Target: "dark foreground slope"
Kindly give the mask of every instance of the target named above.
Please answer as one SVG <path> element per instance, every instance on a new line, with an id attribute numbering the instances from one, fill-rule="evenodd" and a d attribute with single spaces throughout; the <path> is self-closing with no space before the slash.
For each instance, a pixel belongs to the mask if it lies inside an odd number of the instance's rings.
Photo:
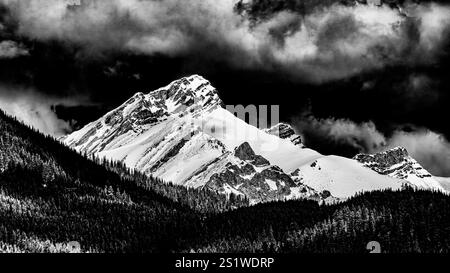
<path id="1" fill-rule="evenodd" d="M 58 245 L 70 241 L 79 241 L 83 250 L 115 252 L 143 252 L 162 251 L 180 248 L 183 242 L 195 233 L 200 224 L 200 214 L 213 211 L 220 211 L 246 204 L 246 200 L 232 198 L 231 202 L 221 195 L 208 191 L 187 189 L 183 187 L 169 185 L 126 169 L 118 163 L 96 162 L 80 155 L 51 138 L 38 133 L 0 112 L 0 251 L 57 251 Z"/>
<path id="2" fill-rule="evenodd" d="M 387 190 L 362 194 L 340 204 L 320 206 L 316 203 L 309 201 L 294 201 L 265 204 L 221 214 L 210 219 L 210 225 L 223 227 L 220 235 L 218 230 L 194 250 L 200 252 L 262 252 L 299 253 L 367 253 L 366 247 L 369 242 L 376 241 L 380 243 L 383 253 L 450 253 L 450 196 L 435 192 L 410 189 L 396 192 Z"/>
<path id="3" fill-rule="evenodd" d="M 448 253 L 450 244 L 450 197 L 440 193 L 408 189 L 400 192 L 390 191 L 367 193 L 335 205 L 320 205 L 313 201 L 303 200 L 262 204 L 251 207 L 244 207 L 248 201 L 233 197 L 229 200 L 211 191 L 187 189 L 167 184 L 128 170 L 118 163 L 101 162 L 83 157 L 49 137 L 41 135 L 0 112 L 0 252 L 56 252 L 65 251 L 63 243 L 71 241 L 79 241 L 83 251 L 104 252 L 243 252 L 364 253 L 368 241 L 378 241 L 385 252 L 397 253 L 404 252 Z M 231 211 L 232 207 L 243 207 Z"/>

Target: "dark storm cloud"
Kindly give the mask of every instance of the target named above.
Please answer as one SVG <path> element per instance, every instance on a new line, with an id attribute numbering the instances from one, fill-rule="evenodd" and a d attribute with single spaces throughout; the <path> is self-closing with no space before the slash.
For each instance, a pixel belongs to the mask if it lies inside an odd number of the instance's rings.
<path id="1" fill-rule="evenodd" d="M 307 15 L 289 11 L 279 11 L 256 23 L 235 12 L 236 0 L 193 0 L 189 1 L 175 0 L 154 1 L 130 0 L 101 0 L 83 1 L 81 6 L 72 6 L 61 0 L 37 0 L 25 1 L 1 0 L 19 24 L 19 34 L 42 40 L 58 39 L 84 45 L 90 50 L 115 49 L 150 54 L 163 54 L 169 56 L 179 56 L 194 55 L 199 58 L 215 59 L 239 67 L 273 70 L 302 80 L 321 81 L 344 78 L 361 72 L 399 63 L 428 63 L 433 61 L 441 47 L 450 22 L 450 7 L 434 4 L 404 7 L 403 12 L 385 5 L 381 7 L 370 5 L 330 5 L 309 10 Z"/>

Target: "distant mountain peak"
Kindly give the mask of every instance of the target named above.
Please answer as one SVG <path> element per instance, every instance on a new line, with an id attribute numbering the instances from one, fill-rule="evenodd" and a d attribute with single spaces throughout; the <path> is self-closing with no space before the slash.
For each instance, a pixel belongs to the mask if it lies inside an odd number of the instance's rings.
<path id="1" fill-rule="evenodd" d="M 402 179 L 409 182 L 413 185 L 436 190 L 443 190 L 443 189 L 437 180 L 424 168 L 414 159 L 409 154 L 406 148 L 402 147 L 396 147 L 385 151 L 374 154 L 359 154 L 354 157 L 354 159 L 362 164 L 366 167 L 371 169 L 380 174 L 390 176 L 394 178 Z"/>
<path id="2" fill-rule="evenodd" d="M 264 131 L 270 134 L 275 135 L 283 139 L 287 139 L 291 141 L 294 145 L 301 146 L 303 146 L 301 136 L 297 135 L 295 131 L 292 126 L 286 123 L 279 123 L 267 129 Z"/>
<path id="3" fill-rule="evenodd" d="M 370 154 L 360 154 L 356 155 L 354 159 L 363 163 L 369 162 L 378 164 L 381 168 L 386 167 L 393 166 L 391 165 L 399 164 L 409 159 L 409 154 L 405 147 L 397 147 L 378 153 L 372 155 Z"/>

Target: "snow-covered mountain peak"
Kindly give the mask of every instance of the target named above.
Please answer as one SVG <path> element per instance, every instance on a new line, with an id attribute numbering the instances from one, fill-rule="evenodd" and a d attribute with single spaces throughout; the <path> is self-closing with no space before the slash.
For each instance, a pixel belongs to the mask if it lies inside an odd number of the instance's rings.
<path id="1" fill-rule="evenodd" d="M 386 151 L 371 155 L 372 154 L 359 154 L 353 159 L 361 163 L 366 167 L 371 169 L 380 174 L 389 176 L 410 182 L 412 185 L 433 190 L 444 190 L 437 180 L 413 158 L 409 154 L 407 150 L 403 147 L 395 147 L 397 148 L 390 149 Z"/>
<path id="2" fill-rule="evenodd" d="M 442 188 L 437 181 L 400 147 L 377 155 L 358 155 L 355 160 L 333 156 L 324 156 L 313 150 L 303 147 L 301 140 L 290 125 L 281 123 L 263 131 L 245 122 L 223 107 L 217 91 L 207 80 L 197 75 L 180 79 L 149 93 L 137 93 L 123 104 L 96 121 L 90 123 L 80 130 L 64 138 L 64 143 L 80 152 L 122 162 L 129 167 L 179 185 L 197 188 L 207 188 L 227 194 L 231 193 L 245 195 L 254 203 L 266 201 L 299 198 L 317 198 L 321 200 L 331 198 L 347 198 L 358 192 L 390 188 L 397 189 L 408 183 L 429 189 Z"/>
<path id="3" fill-rule="evenodd" d="M 355 156 L 355 159 L 363 163 L 374 165 L 377 165 L 380 169 L 393 166 L 393 165 L 400 164 L 405 161 L 406 161 L 410 158 L 407 150 L 403 147 L 395 147 L 397 148 L 390 149 L 373 155 L 367 154 L 359 154 Z"/>
<path id="4" fill-rule="evenodd" d="M 201 76 L 197 75 L 194 75 L 182 78 L 173 82 L 166 86 L 150 92 L 144 97 L 156 107 L 158 107 L 169 114 L 177 113 L 193 107 L 206 109 L 218 106 L 222 104 L 217 91 L 211 84 L 210 82 Z"/>

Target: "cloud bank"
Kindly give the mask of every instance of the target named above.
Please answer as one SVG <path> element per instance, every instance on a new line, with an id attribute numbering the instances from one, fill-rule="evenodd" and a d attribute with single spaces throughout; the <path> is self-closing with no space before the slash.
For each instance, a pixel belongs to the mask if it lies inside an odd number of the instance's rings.
<path id="1" fill-rule="evenodd" d="M 32 90 L 25 90 L 13 88 L 0 87 L 0 108 L 9 115 L 14 116 L 21 121 L 45 134 L 56 136 L 61 136 L 73 131 L 68 121 L 60 120 L 52 109 L 56 105 L 64 105 L 69 106 L 78 104 L 72 99 L 64 99 L 45 96 Z"/>
<path id="2" fill-rule="evenodd" d="M 9 10 L 18 23 L 18 33 L 37 39 L 57 39 L 85 45 L 87 50 L 123 50 L 144 54 L 161 54 L 169 56 L 179 56 L 194 55 L 198 58 L 216 59 L 234 66 L 276 71 L 296 78 L 318 82 L 348 77 L 366 71 L 401 64 L 428 64 L 433 62 L 446 42 L 450 23 L 450 7 L 436 4 L 412 5 L 405 6 L 402 11 L 388 6 L 359 5 L 347 6 L 337 4 L 315 8 L 307 14 L 285 11 L 275 13 L 268 18 L 255 23 L 243 15 L 235 12 L 236 0 L 161 0 L 100 0 L 82 1 L 82 6 L 68 5 L 68 1 L 54 0 L 0 0 Z"/>

